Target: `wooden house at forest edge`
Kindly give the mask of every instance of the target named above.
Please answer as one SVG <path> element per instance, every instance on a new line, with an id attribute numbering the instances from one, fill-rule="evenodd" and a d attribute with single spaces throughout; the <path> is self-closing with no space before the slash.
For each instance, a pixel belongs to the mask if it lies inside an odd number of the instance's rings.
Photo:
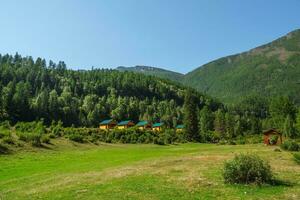
<path id="1" fill-rule="evenodd" d="M 108 120 L 103 120 L 100 124 L 99 128 L 103 130 L 106 130 L 114 128 L 117 124 L 117 123 L 115 120 L 111 119 L 106 119 Z"/>
<path id="2" fill-rule="evenodd" d="M 117 124 L 117 128 L 119 129 L 123 129 L 131 127 L 135 125 L 131 120 L 125 120 L 127 121 L 122 121 Z"/>
<path id="3" fill-rule="evenodd" d="M 149 129 L 147 130 L 151 129 L 152 126 L 150 125 L 152 124 L 147 121 L 139 121 L 136 125 L 140 130 L 144 130 Z"/>

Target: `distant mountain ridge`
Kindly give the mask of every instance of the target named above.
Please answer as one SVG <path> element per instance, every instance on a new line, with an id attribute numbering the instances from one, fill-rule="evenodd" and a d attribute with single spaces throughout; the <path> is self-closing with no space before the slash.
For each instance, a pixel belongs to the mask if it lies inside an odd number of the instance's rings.
<path id="1" fill-rule="evenodd" d="M 228 56 L 215 60 L 197 68 L 185 75 L 178 73 L 154 67 L 145 66 L 125 67 L 118 67 L 118 71 L 132 71 L 160 77 L 183 83 L 185 85 L 192 87 L 213 97 L 215 97 L 227 103 L 238 102 L 244 97 L 250 95 L 256 95 L 269 97 L 274 96 L 283 95 L 292 97 L 300 105 L 300 28 L 274 41 L 242 53 Z"/>
<path id="2" fill-rule="evenodd" d="M 300 29 L 292 32 L 272 42 L 242 53 L 221 58 L 204 65 L 185 75 L 183 79 L 183 84 L 193 87 L 214 97 L 216 97 L 225 102 L 235 102 L 248 95 L 252 94 L 269 97 L 270 96 L 284 95 L 292 97 L 296 102 L 300 103 Z"/>
<path id="3" fill-rule="evenodd" d="M 116 68 L 119 71 L 129 71 L 146 74 L 147 75 L 157 76 L 157 77 L 169 79 L 175 81 L 180 81 L 183 77 L 184 75 L 180 73 L 167 70 L 160 68 L 150 66 L 146 66 L 139 65 L 132 67 L 128 67 L 120 66 Z"/>

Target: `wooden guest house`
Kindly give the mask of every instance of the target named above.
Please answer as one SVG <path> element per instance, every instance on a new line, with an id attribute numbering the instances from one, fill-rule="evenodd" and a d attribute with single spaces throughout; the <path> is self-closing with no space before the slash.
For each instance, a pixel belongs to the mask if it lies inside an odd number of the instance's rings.
<path id="1" fill-rule="evenodd" d="M 136 128 L 137 127 L 141 130 L 150 130 L 151 128 L 151 123 L 150 123 L 147 121 L 140 121 L 136 124 Z"/>
<path id="2" fill-rule="evenodd" d="M 264 144 L 267 145 L 278 145 L 282 144 L 282 134 L 278 131 L 275 129 L 270 129 L 268 130 L 267 130 L 263 132 L 264 138 Z"/>
<path id="3" fill-rule="evenodd" d="M 115 120 L 111 119 L 106 119 L 108 120 L 103 120 L 100 124 L 99 128 L 103 130 L 108 130 L 114 128 L 117 124 L 117 122 Z"/>
<path id="4" fill-rule="evenodd" d="M 184 128 L 184 125 L 182 124 L 180 124 L 176 126 L 176 132 L 182 132 Z"/>
<path id="5" fill-rule="evenodd" d="M 131 120 L 125 120 L 127 121 L 122 121 L 117 124 L 117 128 L 119 129 L 123 129 L 127 128 L 132 127 L 135 125 Z"/>
<path id="6" fill-rule="evenodd" d="M 160 122 L 161 123 L 156 123 L 152 125 L 152 130 L 155 131 L 161 131 L 164 125 L 164 123 Z"/>

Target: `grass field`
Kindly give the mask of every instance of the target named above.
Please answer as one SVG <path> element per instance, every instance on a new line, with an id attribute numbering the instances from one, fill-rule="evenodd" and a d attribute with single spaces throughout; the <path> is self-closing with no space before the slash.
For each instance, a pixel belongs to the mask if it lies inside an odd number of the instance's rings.
<path id="1" fill-rule="evenodd" d="M 41 149 L 30 148 L 8 155 L 0 155 L 0 199 L 110 199 L 243 199 L 300 199 L 300 167 L 293 159 L 291 153 L 274 151 L 274 147 L 266 147 L 262 145 L 238 145 L 234 146 L 205 144 L 186 144 L 163 146 L 154 145 L 102 144 L 98 145 L 73 143 L 63 140 L 54 140 L 53 144 Z M 232 158 L 235 154 L 241 152 L 254 152 L 270 161 L 275 177 L 283 183 L 275 186 L 266 185 L 262 186 L 227 185 L 222 182 L 222 167 L 225 160 Z"/>

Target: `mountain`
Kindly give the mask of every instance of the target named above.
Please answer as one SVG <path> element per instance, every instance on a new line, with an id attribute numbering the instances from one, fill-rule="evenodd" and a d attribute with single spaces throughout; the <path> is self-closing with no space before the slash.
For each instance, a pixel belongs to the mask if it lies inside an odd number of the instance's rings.
<path id="1" fill-rule="evenodd" d="M 150 75 L 155 76 L 162 78 L 169 79 L 174 81 L 178 81 L 182 79 L 183 78 L 183 74 L 176 72 L 171 71 L 159 68 L 148 66 L 138 66 L 140 65 L 132 67 L 127 67 L 121 66 L 117 68 L 117 70 L 122 71 L 130 71 L 135 72 L 142 73 L 146 75 Z"/>
<path id="2" fill-rule="evenodd" d="M 264 97 L 283 95 L 290 96 L 298 103 L 300 103 L 300 29 L 288 34 L 268 44 L 258 47 L 246 52 L 221 58 L 204 65 L 185 75 L 183 78 L 182 82 L 187 85 L 193 87 L 214 97 L 216 97 L 225 102 L 236 102 L 242 99 L 242 97 L 254 94 Z"/>

